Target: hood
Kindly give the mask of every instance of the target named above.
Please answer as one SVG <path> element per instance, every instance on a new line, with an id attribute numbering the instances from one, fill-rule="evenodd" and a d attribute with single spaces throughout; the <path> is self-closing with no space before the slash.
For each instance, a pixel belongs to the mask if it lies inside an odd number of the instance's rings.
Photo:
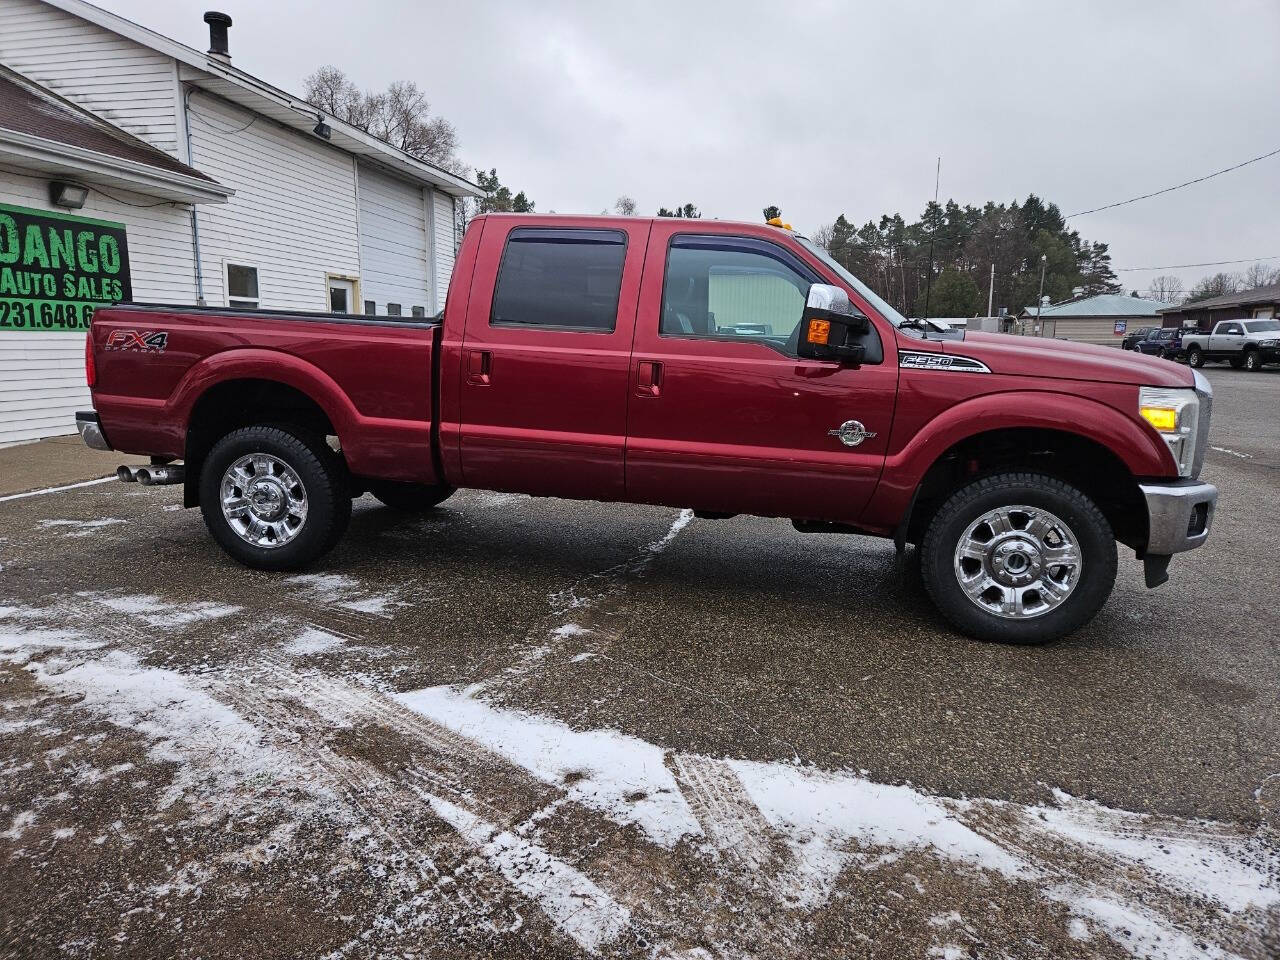
<path id="1" fill-rule="evenodd" d="M 1113 347 L 1092 345 L 1048 338 L 995 333 L 967 332 L 962 340 L 945 340 L 940 342 L 944 353 L 964 355 L 982 361 L 995 373 L 1002 374 L 1167 387 L 1193 387 L 1195 382 L 1192 370 L 1167 360 Z"/>

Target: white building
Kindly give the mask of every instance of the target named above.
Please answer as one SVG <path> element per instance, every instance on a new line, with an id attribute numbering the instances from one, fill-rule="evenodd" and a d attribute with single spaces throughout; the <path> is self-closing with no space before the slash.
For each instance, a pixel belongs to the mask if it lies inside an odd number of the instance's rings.
<path id="1" fill-rule="evenodd" d="M 456 247 L 454 204 L 480 191 L 469 182 L 386 144 L 233 66 L 225 48 L 229 18 L 210 13 L 211 53 L 200 52 L 80 0 L 0 0 L 0 251 L 0 445 L 74 431 L 73 414 L 89 402 L 83 378 L 84 306 L 109 302 L 113 289 L 103 268 L 83 277 L 43 246 L 64 236 L 122 248 L 124 297 L 137 301 L 429 317 L 442 309 Z"/>

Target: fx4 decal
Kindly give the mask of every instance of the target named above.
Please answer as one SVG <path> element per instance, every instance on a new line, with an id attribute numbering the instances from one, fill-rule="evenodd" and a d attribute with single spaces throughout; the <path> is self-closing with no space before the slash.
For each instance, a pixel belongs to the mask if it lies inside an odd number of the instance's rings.
<path id="1" fill-rule="evenodd" d="M 114 330 L 109 334 L 104 348 L 108 350 L 156 352 L 162 352 L 167 348 L 168 333 L 164 331 L 156 331 Z"/>
<path id="2" fill-rule="evenodd" d="M 901 368 L 948 371 L 953 372 L 990 373 L 990 368 L 980 361 L 972 358 L 962 356 L 919 352 L 899 351 L 899 363 Z"/>

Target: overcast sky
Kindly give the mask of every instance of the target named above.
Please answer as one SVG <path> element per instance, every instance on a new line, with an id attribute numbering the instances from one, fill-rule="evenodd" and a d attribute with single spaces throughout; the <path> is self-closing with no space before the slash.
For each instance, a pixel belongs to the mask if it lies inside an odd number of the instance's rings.
<path id="1" fill-rule="evenodd" d="M 693 201 L 707 217 L 755 220 L 771 202 L 806 233 L 843 212 L 857 224 L 895 210 L 914 220 L 933 193 L 935 160 L 942 156 L 941 193 L 962 203 L 1020 199 L 1033 191 L 1071 213 L 1181 182 L 1280 147 L 1280 3 L 1275 0 L 1168 0 L 1084 2 L 744 2 L 460 2 L 215 0 L 233 19 L 229 43 L 235 65 L 297 94 L 306 75 L 320 64 L 337 64 L 361 86 L 380 87 L 396 79 L 415 79 L 458 131 L 464 160 L 497 169 L 504 183 L 527 191 L 541 210 L 598 213 L 623 193 L 637 199 L 641 213 Z M 1280 155 L 1201 185 L 1071 222 L 1086 238 L 1108 242 L 1117 268 L 1280 255 Z M 203 51 L 209 37 L 201 16 L 214 0 L 99 0 L 107 8 Z M 1171 270 L 1187 283 L 1223 267 Z M 1122 282 L 1141 289 L 1154 273 L 1125 273 Z"/>

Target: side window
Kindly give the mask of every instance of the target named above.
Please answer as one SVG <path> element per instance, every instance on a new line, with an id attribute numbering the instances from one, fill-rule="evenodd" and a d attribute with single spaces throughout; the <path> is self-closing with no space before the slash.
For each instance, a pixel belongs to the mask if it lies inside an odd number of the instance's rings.
<path id="1" fill-rule="evenodd" d="M 1243 330 L 1240 324 L 1232 323 L 1227 325 L 1223 332 L 1227 334 L 1238 335 L 1242 335 Z"/>
<path id="2" fill-rule="evenodd" d="M 492 326 L 517 326 L 604 333 L 615 331 L 627 235 L 614 230 L 517 228 L 509 234 L 499 270 L 490 321 Z"/>
<path id="3" fill-rule="evenodd" d="M 668 252 L 660 332 L 663 336 L 693 338 L 740 338 L 761 341 L 783 350 L 791 349 L 792 334 L 798 329 L 810 282 L 791 262 L 787 254 L 764 241 L 725 242 L 721 245 L 706 237 L 690 238 L 675 237 Z"/>

